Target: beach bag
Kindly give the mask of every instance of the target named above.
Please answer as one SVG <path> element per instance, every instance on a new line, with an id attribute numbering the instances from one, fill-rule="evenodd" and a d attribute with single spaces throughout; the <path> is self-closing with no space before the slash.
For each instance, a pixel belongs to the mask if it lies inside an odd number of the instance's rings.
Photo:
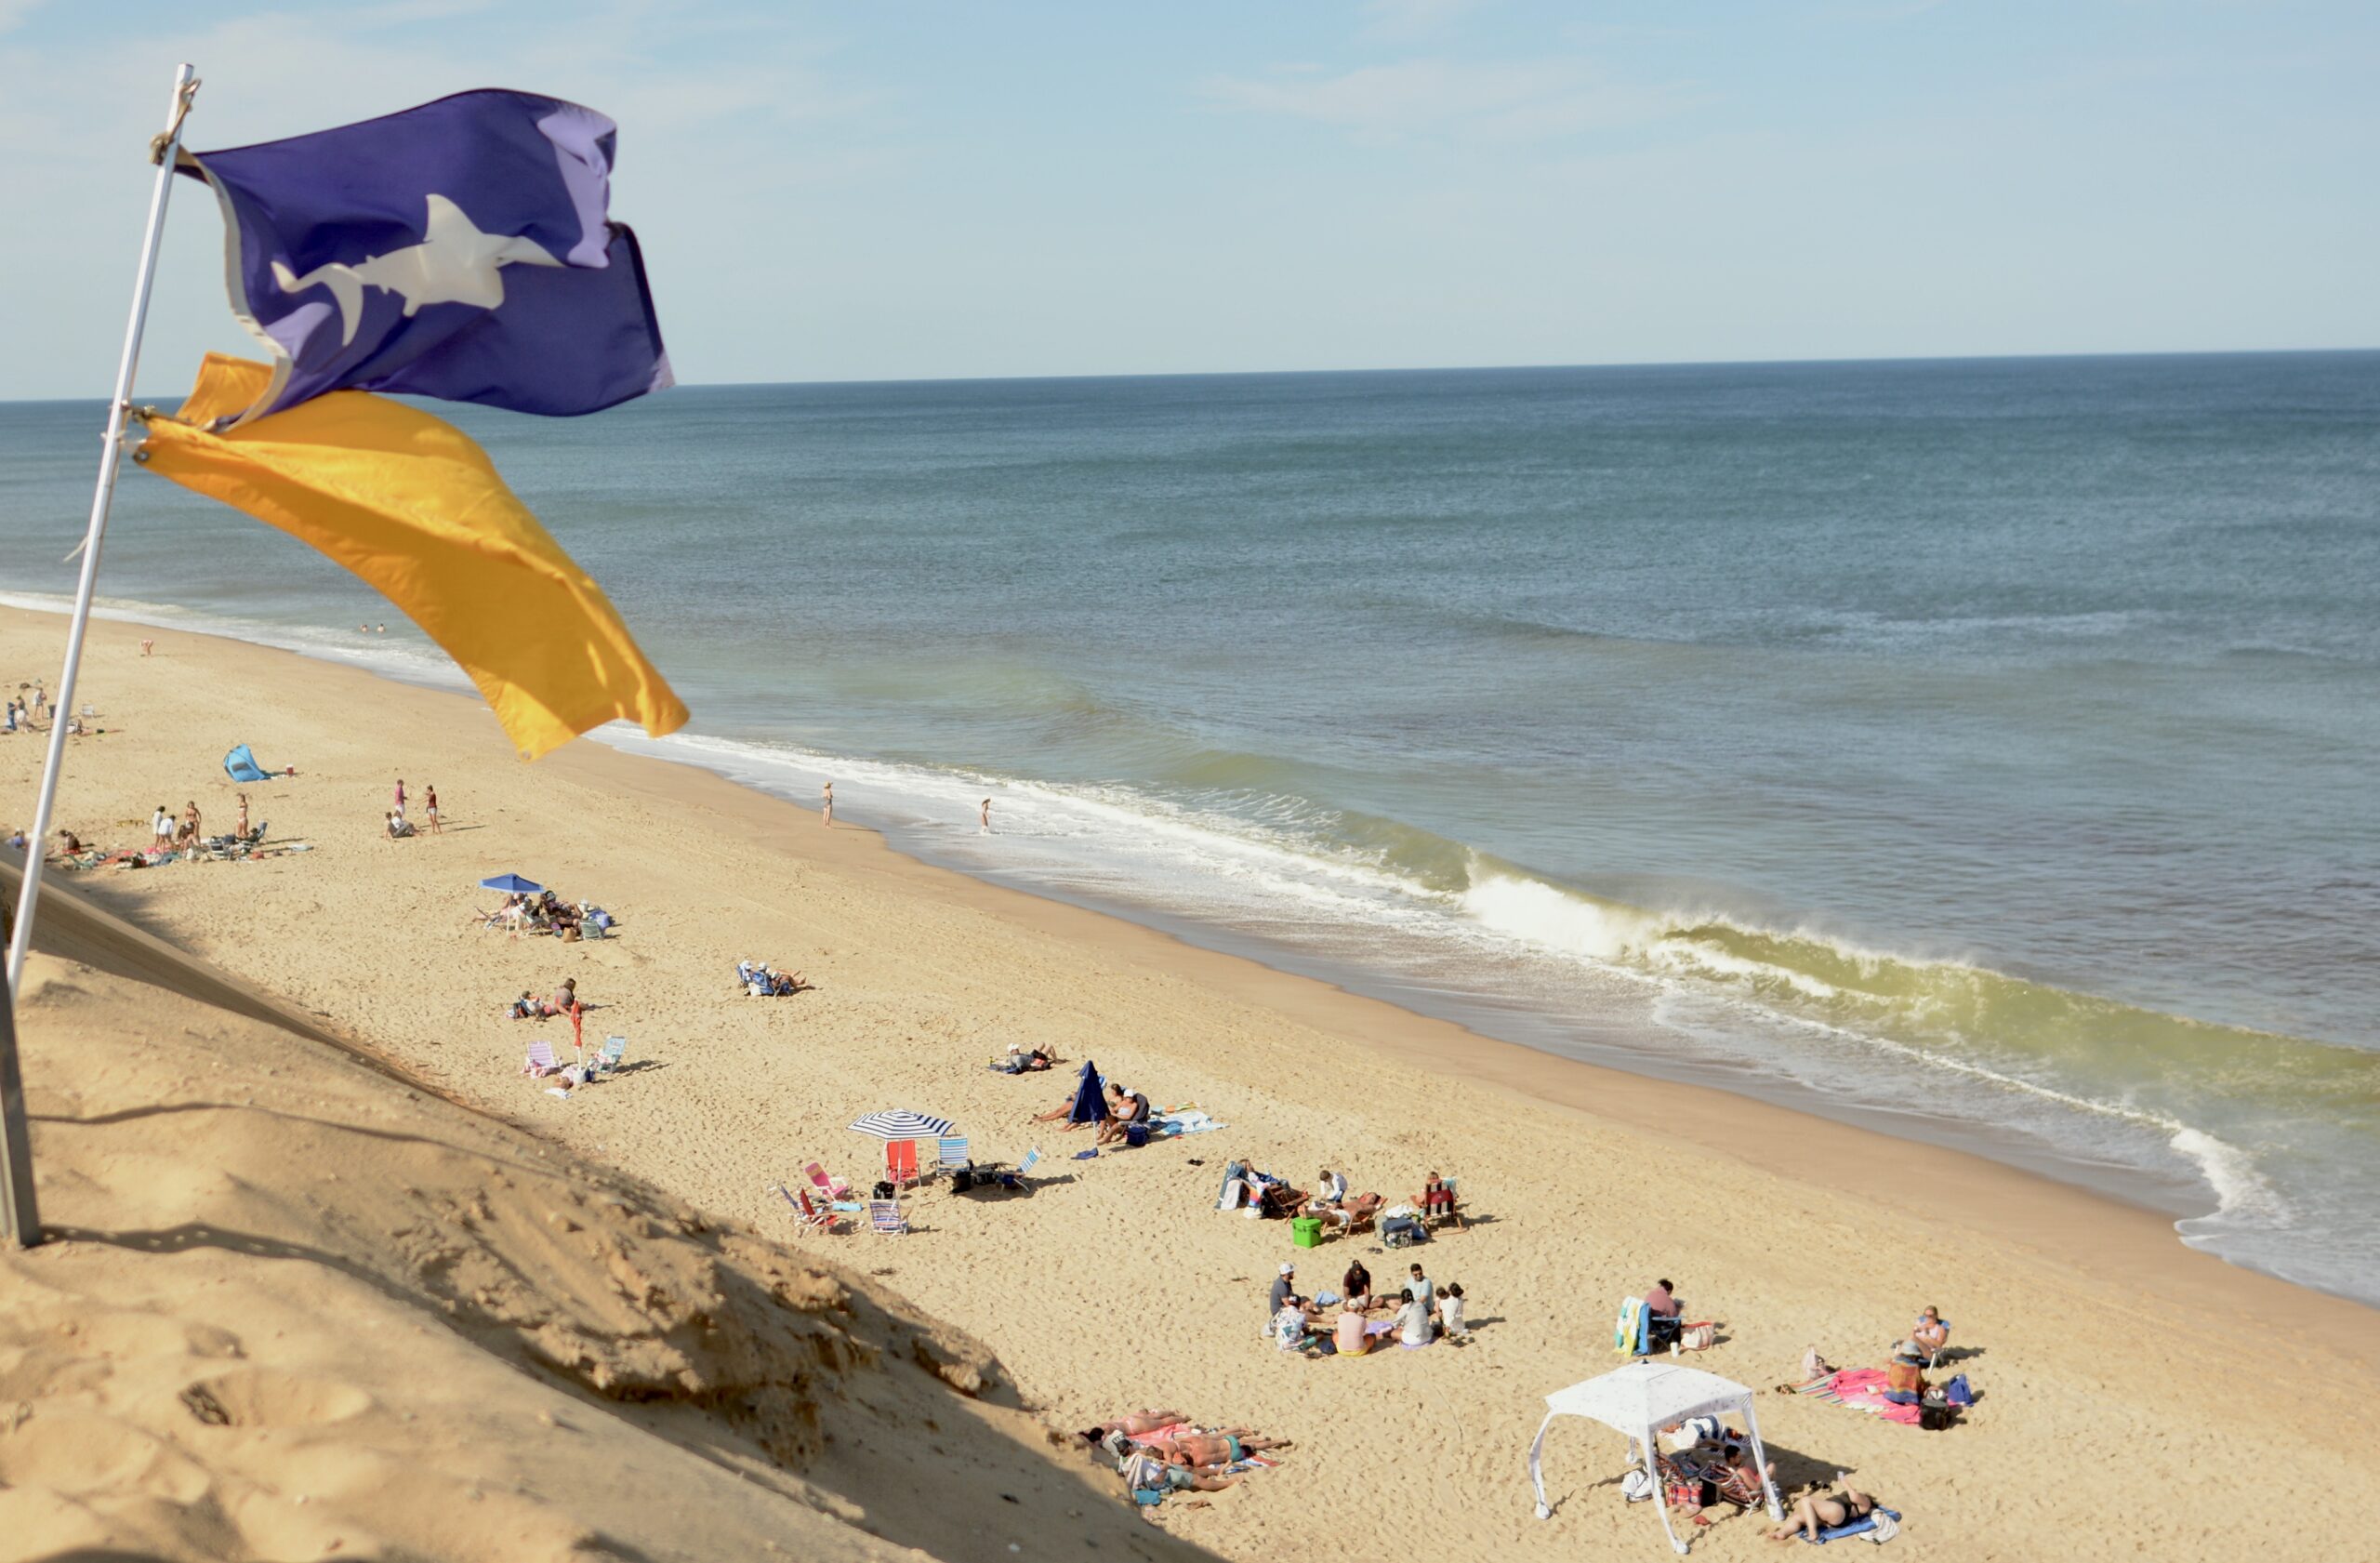
<path id="1" fill-rule="evenodd" d="M 1973 1393 L 1965 1375 L 1962 1372 L 1956 1375 L 1942 1387 L 1945 1404 L 1956 1407 L 1968 1407 L 1974 1404 Z"/>
<path id="2" fill-rule="evenodd" d="M 1685 1326 L 1678 1342 L 1682 1349 L 1698 1352 L 1711 1348 L 1715 1340 L 1715 1325 L 1708 1321 L 1690 1323 Z"/>
<path id="3" fill-rule="evenodd" d="M 965 1193 L 971 1191 L 975 1182 L 975 1176 L 971 1163 L 956 1170 L 952 1175 L 952 1186 L 955 1193 Z"/>
<path id="4" fill-rule="evenodd" d="M 1921 1430 L 1937 1431 L 1949 1429 L 1954 1424 L 1955 1412 L 1949 1405 L 1932 1400 L 1930 1391 L 1928 1400 L 1920 1407 L 1919 1425 Z"/>
<path id="5" fill-rule="evenodd" d="M 1147 1124 L 1137 1122 L 1126 1125 L 1125 1139 L 1127 1146 L 1134 1148 L 1144 1147 L 1149 1141 L 1149 1129 Z"/>
<path id="6" fill-rule="evenodd" d="M 896 1197 L 897 1190 L 894 1185 L 888 1181 L 879 1181 L 873 1186 L 872 1198 L 879 1200 L 891 1200 Z"/>

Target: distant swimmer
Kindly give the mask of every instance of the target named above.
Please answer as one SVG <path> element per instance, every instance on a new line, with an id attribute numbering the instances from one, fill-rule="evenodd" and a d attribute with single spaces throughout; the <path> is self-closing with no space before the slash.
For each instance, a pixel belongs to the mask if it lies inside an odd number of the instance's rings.
<path id="1" fill-rule="evenodd" d="M 376 633 L 385 634 L 386 630 L 385 622 L 376 624 Z"/>
<path id="2" fill-rule="evenodd" d="M 827 828 L 831 828 L 833 822 L 834 803 L 833 784 L 830 779 L 822 786 L 822 823 Z"/>
<path id="3" fill-rule="evenodd" d="M 982 801 L 979 815 L 979 833 L 987 834 L 991 833 L 989 812 L 992 801 L 988 796 Z"/>

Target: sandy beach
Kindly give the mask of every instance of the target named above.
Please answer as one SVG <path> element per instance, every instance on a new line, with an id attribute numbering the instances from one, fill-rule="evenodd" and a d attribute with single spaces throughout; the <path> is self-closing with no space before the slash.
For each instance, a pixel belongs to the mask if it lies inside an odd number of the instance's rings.
<path id="1" fill-rule="evenodd" d="M 865 793 L 838 788 L 839 825 L 703 773 L 583 743 L 523 766 L 477 701 L 229 641 L 106 622 L 94 626 L 82 692 L 104 734 L 73 741 L 58 822 L 96 844 L 143 845 L 151 810 L 195 801 L 216 831 L 238 808 L 220 758 L 236 742 L 297 775 L 249 787 L 251 816 L 311 850 L 249 862 L 65 875 L 72 891 L 429 1088 L 426 1098 L 283 1027 L 270 1045 L 192 999 L 57 947 L 21 1020 L 50 1218 L 85 1235 L 8 1266 L 12 1288 L 50 1287 L 60 1317 L 136 1292 L 181 1331 L 210 1327 L 218 1293 L 157 1284 L 152 1269 L 203 1261 L 109 1241 L 189 1217 L 149 1207 L 184 1159 L 229 1153 L 185 1126 L 142 1146 L 140 1175 L 60 1171 L 99 1119 L 233 1080 L 264 1101 L 290 1087 L 254 1078 L 271 1047 L 332 1073 L 317 1118 L 433 1109 L 509 1147 L 538 1146 L 721 1224 L 742 1265 L 806 1265 L 980 1349 L 1014 1402 L 985 1412 L 1003 1450 L 1034 1450 L 1027 1417 L 1059 1429 L 1151 1404 L 1295 1439 L 1282 1467 L 1152 1517 L 1170 1536 L 1228 1559 L 1419 1550 L 1450 1558 L 1657 1556 L 1658 1522 L 1620 1499 L 1620 1441 L 1577 1425 L 1548 1448 L 1554 1518 L 1533 1519 L 1523 1461 L 1547 1392 L 1611 1369 L 1614 1308 L 1663 1276 L 1722 1338 L 1693 1364 L 1752 1385 L 1782 1480 L 1849 1477 L 1906 1516 L 1898 1549 L 1938 1559 L 2356 1555 L 2380 1476 L 2317 1430 L 2353 1427 L 2380 1381 L 2380 1317 L 2187 1250 L 2167 1219 L 1990 1163 L 1704 1091 L 1555 1060 L 1101 916 L 915 864 L 869 833 Z M 1236 1157 L 1308 1186 L 1317 1165 L 1402 1199 L 1434 1169 L 1459 1177 L 1474 1223 L 1410 1254 L 1469 1294 L 1474 1343 L 1348 1362 L 1286 1357 L 1258 1339 L 1266 1285 L 1285 1258 L 1318 1291 L 1358 1255 L 1382 1279 L 1409 1262 L 1360 1237 L 1293 1255 L 1287 1228 L 1214 1211 L 1221 1166 Z M 772 1185 L 814 1158 L 857 1183 L 875 1177 L 881 1152 L 844 1128 L 859 1113 L 899 1106 L 952 1118 L 987 1158 L 1043 1150 L 1043 1183 L 1026 1199 L 914 1198 L 910 1237 L 796 1237 Z M 1981 1400 L 1956 1429 L 1930 1434 L 1767 1388 L 1795 1376 L 1806 1346 L 1844 1366 L 1880 1366 L 1924 1304 L 1941 1306 Z M 1086 1136 L 1026 1121 L 1061 1097 L 1070 1072 L 1010 1079 L 984 1066 L 1010 1043 L 1037 1044 L 1226 1123 L 1223 1131 L 1078 1161 Z M 545 1467 L 589 1456 L 536 1416 L 555 1368 L 530 1356 L 522 1371 L 423 1402 L 418 1412 Z M 568 1050 L 569 1022 L 513 1022 L 505 1004 L 570 977 L 588 1003 L 588 1036 L 625 1035 L 633 1071 L 559 1100 L 517 1072 L 533 1035 Z M 574 945 L 480 930 L 478 880 L 509 869 L 613 911 L 616 938 Z M 926 1442 L 873 1432 L 875 1463 L 842 1485 L 861 1510 L 918 1496 L 1010 1510 L 981 1479 L 940 1488 Z M 1078 1556 L 1085 1538 L 958 1513 L 952 1526 L 874 1529 L 939 1557 Z M 1110 1537 L 1135 1535 L 1118 1483 L 1048 1445 L 1038 1512 L 1112 1504 Z M 259 1141 L 230 1178 L 327 1177 L 344 1166 L 337 1133 Z M 55 680 L 60 620 L 0 613 L 0 681 Z M 395 781 L 439 791 L 444 832 L 392 843 L 379 825 Z M 0 826 L 29 820 L 40 742 L 0 738 Z M 744 957 L 800 970 L 816 990 L 779 1000 L 741 997 L 731 968 Z M 359 1351 L 379 1396 L 454 1344 L 404 1328 L 411 1361 Z M 1698 1556 L 1764 1556 L 1761 1524 L 1736 1515 L 1697 1535 Z M 45 1504 L 9 1449 L 46 1424 L 45 1412 L 0 1437 L 9 1513 Z M 174 1556 L 327 1556 L 295 1530 Z M 324 1359 L 286 1360 L 249 1329 L 242 1359 L 260 1371 L 319 1375 Z M 108 1468 L 48 1488 L 82 1505 L 137 1478 Z M 228 1287 L 274 1288 L 245 1260 L 209 1251 Z M 326 1258 L 290 1252 L 274 1265 L 356 1286 Z M 656 1412 L 641 1432 L 685 1448 L 703 1437 Z M 914 1385 L 868 1415 L 925 1417 Z M 487 1205 L 553 1196 L 490 1184 Z M 850 1459 L 803 1444 L 782 1465 Z M 724 1530 L 713 1556 L 751 1555 Z"/>

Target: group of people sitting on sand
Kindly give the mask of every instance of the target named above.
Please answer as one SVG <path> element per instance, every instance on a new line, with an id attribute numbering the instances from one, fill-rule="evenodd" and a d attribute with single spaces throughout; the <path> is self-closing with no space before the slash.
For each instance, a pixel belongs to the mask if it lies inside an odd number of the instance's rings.
<path id="1" fill-rule="evenodd" d="M 530 1018 L 543 1020 L 574 1013 L 584 1007 L 575 990 L 575 977 L 568 978 L 548 999 L 540 1000 L 525 989 L 509 1007 L 509 1015 L 514 1019 Z"/>
<path id="2" fill-rule="evenodd" d="M 1279 1350 L 1311 1357 L 1358 1356 L 1389 1348 L 1419 1349 L 1442 1339 L 1457 1347 L 1469 1343 L 1464 1293 L 1460 1282 L 1439 1287 L 1418 1262 L 1412 1263 L 1403 1282 L 1377 1288 L 1368 1268 L 1358 1258 L 1349 1265 L 1337 1293 L 1322 1292 L 1309 1299 L 1296 1291 L 1296 1263 L 1284 1261 L 1268 1292 L 1265 1335 Z"/>
<path id="3" fill-rule="evenodd" d="M 738 960 L 735 968 L 738 987 L 746 995 L 755 997 L 783 997 L 811 990 L 814 986 L 807 983 L 800 973 L 774 971 L 766 961 Z"/>
<path id="4" fill-rule="evenodd" d="M 1103 1422 L 1078 1435 L 1112 1464 L 1139 1504 L 1155 1505 L 1174 1490 L 1218 1491 L 1229 1487 L 1251 1459 L 1290 1447 L 1290 1440 L 1267 1437 L 1248 1427 L 1199 1428 L 1179 1411 L 1152 1409 Z"/>
<path id="5" fill-rule="evenodd" d="M 1217 1209 L 1244 1209 L 1251 1218 L 1316 1217 L 1329 1236 L 1344 1236 L 1372 1225 L 1392 1247 L 1426 1239 L 1430 1225 L 1449 1221 L 1460 1229 L 1464 1225 L 1453 1181 L 1430 1171 L 1421 1190 L 1406 1202 L 1393 1203 L 1379 1192 L 1351 1192 L 1347 1177 L 1326 1167 L 1318 1170 L 1316 1188 L 1303 1191 L 1241 1160 L 1227 1164 Z"/>
<path id="6" fill-rule="evenodd" d="M 509 893 L 500 906 L 491 910 L 475 909 L 470 921 L 483 928 L 506 930 L 517 934 L 551 934 L 565 942 L 604 937 L 614 926 L 615 921 L 608 911 L 588 902 L 573 903 L 557 895 L 551 889 L 545 889 L 531 893 Z"/>

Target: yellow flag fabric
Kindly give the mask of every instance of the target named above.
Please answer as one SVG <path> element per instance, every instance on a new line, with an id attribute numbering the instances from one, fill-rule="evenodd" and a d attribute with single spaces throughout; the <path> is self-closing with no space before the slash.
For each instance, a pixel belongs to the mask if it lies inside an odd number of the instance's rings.
<path id="1" fill-rule="evenodd" d="M 485 453 L 461 430 L 433 416 L 364 391 L 338 391 L 219 435 L 205 426 L 254 405 L 271 377 L 264 364 L 210 352 L 178 422 L 153 418 L 136 457 L 153 472 L 234 507 L 311 545 L 380 591 L 453 657 L 482 692 L 522 757 L 533 760 L 608 720 L 632 719 L 655 737 L 682 726 L 688 711 L 640 650 L 607 598 L 504 483 Z"/>

